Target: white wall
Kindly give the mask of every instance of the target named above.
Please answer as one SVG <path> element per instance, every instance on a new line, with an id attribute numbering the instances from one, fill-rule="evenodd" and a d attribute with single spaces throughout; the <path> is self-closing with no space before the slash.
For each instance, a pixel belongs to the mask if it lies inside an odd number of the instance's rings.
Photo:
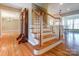
<path id="1" fill-rule="evenodd" d="M 29 42 L 34 40 L 31 40 L 34 38 L 31 37 L 32 31 L 31 27 L 32 29 L 32 4 L 29 4 L 28 11 L 29 9 L 29 13 L 27 14 L 29 14 L 28 19 L 29 17 L 28 24 L 28 40 Z"/>
<path id="2" fill-rule="evenodd" d="M 1 12 L 0 12 L 0 36 L 1 36 Z M 1 11 L 1 10 L 0 10 Z"/>

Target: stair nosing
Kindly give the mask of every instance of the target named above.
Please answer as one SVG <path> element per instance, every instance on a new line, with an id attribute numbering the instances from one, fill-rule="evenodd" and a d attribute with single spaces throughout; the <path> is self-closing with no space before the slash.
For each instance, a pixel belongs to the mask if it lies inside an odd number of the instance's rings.
<path id="1" fill-rule="evenodd" d="M 50 38 L 42 39 L 47 41 L 41 41 L 44 43 L 51 40 L 53 40 L 58 37 L 50 37 L 52 38 L 48 37 Z M 48 39 L 49 39 L 50 40 L 48 40 Z"/>

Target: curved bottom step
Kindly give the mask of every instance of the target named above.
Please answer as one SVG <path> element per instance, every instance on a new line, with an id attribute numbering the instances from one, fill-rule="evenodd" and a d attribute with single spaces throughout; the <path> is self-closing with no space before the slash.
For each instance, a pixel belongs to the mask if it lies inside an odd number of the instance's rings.
<path id="1" fill-rule="evenodd" d="M 39 55 L 44 53 L 58 45 L 63 42 L 63 40 L 59 40 L 59 41 L 55 43 L 50 45 L 47 47 L 43 49 L 38 50 L 34 49 L 33 52 L 34 55 Z"/>

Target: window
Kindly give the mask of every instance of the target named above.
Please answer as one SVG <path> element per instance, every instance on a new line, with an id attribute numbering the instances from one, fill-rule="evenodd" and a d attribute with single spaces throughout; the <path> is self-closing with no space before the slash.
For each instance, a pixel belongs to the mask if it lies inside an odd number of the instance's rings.
<path id="1" fill-rule="evenodd" d="M 62 24 L 63 22 L 64 29 L 79 29 L 79 14 L 77 14 L 75 15 L 68 16 L 61 18 L 63 19 Z"/>
<path id="2" fill-rule="evenodd" d="M 71 19 L 72 20 L 68 20 L 67 23 L 67 28 L 69 29 L 73 29 L 73 20 Z"/>
<path id="3" fill-rule="evenodd" d="M 74 29 L 79 29 L 79 19 L 75 19 L 74 22 Z"/>

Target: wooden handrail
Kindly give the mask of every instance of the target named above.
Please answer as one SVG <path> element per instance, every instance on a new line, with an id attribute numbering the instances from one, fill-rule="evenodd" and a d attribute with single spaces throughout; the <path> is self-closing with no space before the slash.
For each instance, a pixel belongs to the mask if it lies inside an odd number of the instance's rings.
<path id="1" fill-rule="evenodd" d="M 39 16 L 40 14 L 34 10 L 32 8 L 32 12 L 33 12 L 37 15 Z"/>

